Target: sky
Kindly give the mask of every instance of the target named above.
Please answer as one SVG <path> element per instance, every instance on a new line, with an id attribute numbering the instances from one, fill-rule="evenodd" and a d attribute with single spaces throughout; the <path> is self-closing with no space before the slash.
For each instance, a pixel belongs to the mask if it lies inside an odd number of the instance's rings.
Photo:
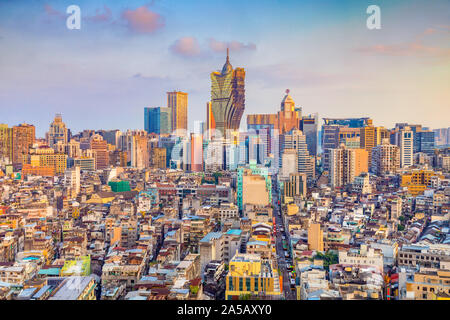
<path id="1" fill-rule="evenodd" d="M 56 113 L 61 113 L 64 121 L 73 133 L 88 129 L 144 129 L 144 107 L 167 106 L 167 91 L 178 90 L 188 93 L 188 122 L 191 129 L 195 120 L 205 121 L 206 102 L 210 100 L 210 73 L 222 68 L 226 55 L 226 47 L 230 47 L 230 61 L 233 66 L 246 68 L 246 105 L 240 128 L 245 129 L 247 114 L 278 112 L 286 88 L 305 114 L 318 113 L 320 117 L 372 117 L 375 125 L 390 128 L 398 122 L 406 122 L 432 128 L 450 127 L 450 0 L 421 1 L 411 0 L 335 0 L 238 0 L 143 0 L 126 1 L 114 0 L 59 0 L 55 1 L 21 0 L 0 0 L 0 122 L 12 126 L 23 122 L 35 124 L 37 137 L 43 137 Z M 66 27 L 67 7 L 74 4 L 81 8 L 81 30 L 70 30 Z M 368 5 L 377 4 L 381 11 L 381 29 L 369 30 L 366 25 Z"/>

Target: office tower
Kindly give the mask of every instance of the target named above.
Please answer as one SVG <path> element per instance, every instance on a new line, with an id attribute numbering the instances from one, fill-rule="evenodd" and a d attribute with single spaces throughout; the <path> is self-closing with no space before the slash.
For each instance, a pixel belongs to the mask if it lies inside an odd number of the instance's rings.
<path id="1" fill-rule="evenodd" d="M 329 171 L 330 169 L 330 163 L 329 159 L 330 157 L 329 153 L 331 149 L 338 148 L 339 144 L 339 134 L 340 126 L 336 124 L 324 124 L 322 127 L 322 137 L 321 141 L 322 149 L 323 153 L 322 164 L 324 170 Z"/>
<path id="2" fill-rule="evenodd" d="M 91 138 L 90 143 L 90 149 L 92 149 L 94 153 L 95 161 L 95 166 L 96 170 L 99 170 L 107 168 L 109 164 L 109 157 L 108 152 L 107 143 L 103 138 L 102 136 L 98 134 L 94 134 Z"/>
<path id="3" fill-rule="evenodd" d="M 290 175 L 298 172 L 298 162 L 297 151 L 294 149 L 284 149 L 284 151 L 282 155 L 282 164 L 279 177 L 282 180 L 288 179 Z"/>
<path id="4" fill-rule="evenodd" d="M 402 129 L 399 131 L 400 139 L 399 143 L 400 151 L 400 165 L 403 169 L 403 167 L 407 167 L 413 165 L 413 152 L 414 134 L 410 127 L 406 126 L 406 127 Z"/>
<path id="5" fill-rule="evenodd" d="M 377 145 L 376 141 L 377 137 L 376 131 L 377 133 L 376 127 L 375 127 L 371 125 L 370 126 L 366 126 L 362 128 L 360 128 L 360 147 L 364 149 L 368 152 L 369 162 L 370 163 L 371 163 L 372 153 L 372 149 Z"/>
<path id="6" fill-rule="evenodd" d="M 118 129 L 114 130 L 101 130 L 98 132 L 108 144 L 118 147 L 118 139 L 121 134 L 120 130 L 116 130 Z"/>
<path id="7" fill-rule="evenodd" d="M 315 175 L 315 166 L 314 157 L 310 157 L 308 150 L 307 151 L 306 136 L 300 130 L 294 129 L 284 135 L 284 147 L 283 152 L 287 149 L 294 149 L 297 153 L 297 158 L 298 162 L 297 172 L 302 173 L 306 173 L 309 179 L 314 179 Z"/>
<path id="8" fill-rule="evenodd" d="M 339 140 L 338 145 L 344 144 L 347 148 L 360 148 L 360 138 L 361 128 L 352 128 L 345 126 L 347 127 L 341 127 L 340 126 L 338 136 L 339 134 Z"/>
<path id="9" fill-rule="evenodd" d="M 149 133 L 164 134 L 168 134 L 172 133 L 172 127 L 171 118 L 172 110 L 167 107 L 156 107 L 152 108 L 146 107 L 148 108 L 144 108 L 144 123 L 145 131 Z"/>
<path id="10" fill-rule="evenodd" d="M 178 138 L 179 137 L 174 137 L 170 136 L 168 137 L 160 137 L 158 145 L 161 148 L 165 148 L 166 150 L 166 167 L 169 168 L 170 168 L 170 162 L 172 158 L 172 155 L 173 149 L 177 142 Z"/>
<path id="11" fill-rule="evenodd" d="M 194 134 L 197 134 L 204 135 L 205 131 L 205 122 L 197 120 L 198 121 L 194 121 Z"/>
<path id="12" fill-rule="evenodd" d="M 192 133 L 191 136 L 191 140 L 190 144 L 191 150 L 190 155 L 191 153 L 191 171 L 196 172 L 202 172 L 203 170 L 203 136 L 202 134 Z"/>
<path id="13" fill-rule="evenodd" d="M 300 121 L 300 128 L 306 137 L 306 141 L 308 149 L 308 151 L 311 156 L 316 156 L 317 154 L 317 150 L 318 128 L 318 114 L 317 113 L 307 116 L 303 116 Z"/>
<path id="14" fill-rule="evenodd" d="M 430 130 L 423 130 L 418 133 L 418 135 L 420 138 L 420 149 L 419 151 L 424 153 L 428 155 L 428 156 L 432 156 L 434 154 L 435 142 L 435 132 L 434 132 Z"/>
<path id="15" fill-rule="evenodd" d="M 323 118 L 324 122 L 324 125 L 333 125 L 346 126 L 350 128 L 360 128 L 366 126 L 372 125 L 372 119 L 368 118 Z"/>
<path id="16" fill-rule="evenodd" d="M 75 195 L 75 198 L 80 192 L 80 169 L 79 165 L 67 170 L 65 172 L 65 183 L 68 184 L 73 191 Z"/>
<path id="17" fill-rule="evenodd" d="M 278 125 L 277 127 L 280 133 L 283 134 L 292 130 L 298 130 L 300 127 L 301 112 L 300 109 L 295 107 L 295 102 L 289 94 L 289 89 L 287 89 L 284 97 L 281 103 L 281 110 L 277 114 Z"/>
<path id="18" fill-rule="evenodd" d="M 77 167 L 77 166 L 80 167 L 80 170 L 85 171 L 95 171 L 96 167 L 95 169 L 96 163 L 95 158 L 91 157 L 83 156 L 82 157 L 76 158 L 74 160 L 74 166 Z"/>
<path id="19" fill-rule="evenodd" d="M 337 149 L 330 149 L 330 183 L 333 188 L 344 186 L 353 182 L 354 178 L 364 172 L 368 172 L 368 154 L 366 150 L 362 149 L 348 149 L 343 144 Z"/>
<path id="20" fill-rule="evenodd" d="M 239 130 L 241 118 L 244 112 L 245 106 L 245 70 L 242 68 L 237 68 L 233 70 L 229 60 L 229 52 L 227 48 L 227 58 L 221 72 L 211 72 L 211 107 L 214 118 L 216 129 L 224 138 L 228 130 Z"/>
<path id="21" fill-rule="evenodd" d="M 150 156 L 149 147 L 149 143 L 148 145 L 149 140 L 146 131 L 141 130 L 137 131 L 131 132 L 131 136 L 129 142 L 129 147 L 128 149 L 130 153 L 130 158 L 131 166 L 136 168 L 141 169 L 148 167 L 150 163 L 149 154 Z"/>
<path id="22" fill-rule="evenodd" d="M 4 124 L 0 124 L 0 162 L 4 161 L 6 163 L 10 163 L 12 162 L 13 140 L 13 128 L 9 128 L 8 125 Z"/>
<path id="23" fill-rule="evenodd" d="M 54 120 L 50 125 L 49 131 L 47 135 L 48 146 L 49 145 L 52 149 L 59 142 L 64 143 L 64 144 L 68 143 L 68 131 L 64 122 L 62 122 L 62 118 L 61 114 L 56 114 Z"/>
<path id="24" fill-rule="evenodd" d="M 187 123 L 188 125 L 188 94 L 184 92 L 178 91 L 173 91 L 171 92 L 167 92 L 167 106 L 171 111 L 171 131 L 182 130 L 187 130 L 188 128 Z"/>
<path id="25" fill-rule="evenodd" d="M 308 229 L 308 248 L 309 250 L 320 251 L 324 251 L 323 232 L 321 228 L 321 224 L 319 223 L 311 223 Z"/>
<path id="26" fill-rule="evenodd" d="M 450 145 L 450 126 L 449 128 L 445 128 L 435 129 L 433 131 L 435 134 L 435 142 L 436 146 L 445 146 Z"/>
<path id="27" fill-rule="evenodd" d="M 210 101 L 208 101 L 206 105 L 206 125 L 207 135 L 206 139 L 209 140 L 211 140 L 212 136 L 212 131 L 215 130 L 216 127 L 214 117 L 212 110 L 212 105 Z"/>
<path id="28" fill-rule="evenodd" d="M 307 193 L 307 178 L 306 174 L 302 173 L 293 173 L 288 176 L 288 181 L 284 182 L 283 186 L 284 190 L 284 197 L 288 197 L 292 198 L 300 196 L 305 197 Z"/>
<path id="29" fill-rule="evenodd" d="M 35 141 L 35 126 L 24 123 L 13 127 L 13 141 L 12 160 L 13 164 L 21 164 L 26 162 L 29 153 L 29 149 L 31 148 Z"/>
<path id="30" fill-rule="evenodd" d="M 380 176 L 385 174 L 394 173 L 400 168 L 400 149 L 398 146 L 390 144 L 388 139 L 383 140 L 381 145 L 374 147 L 372 151 L 372 156 L 371 171 L 375 174 Z"/>
<path id="31" fill-rule="evenodd" d="M 164 148 L 155 147 L 151 149 L 152 156 L 151 157 L 151 166 L 154 168 L 162 169 L 166 169 L 167 167 L 166 154 L 167 150 Z"/>

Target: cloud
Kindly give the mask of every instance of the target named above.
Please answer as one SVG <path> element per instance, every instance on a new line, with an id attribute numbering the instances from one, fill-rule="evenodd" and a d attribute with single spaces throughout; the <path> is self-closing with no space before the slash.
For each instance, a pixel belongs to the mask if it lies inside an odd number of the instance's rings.
<path id="1" fill-rule="evenodd" d="M 159 14 L 150 10 L 145 6 L 141 6 L 134 10 L 128 9 L 122 12 L 122 18 L 127 22 L 128 30 L 139 33 L 152 33 L 165 26 L 164 18 Z"/>
<path id="2" fill-rule="evenodd" d="M 88 21 L 97 22 L 107 22 L 111 20 L 112 20 L 112 12 L 110 8 L 105 5 L 104 4 L 103 11 L 102 13 L 100 9 L 96 9 L 95 14 L 96 15 L 86 17 L 87 22 Z"/>
<path id="3" fill-rule="evenodd" d="M 169 48 L 171 52 L 177 55 L 183 56 L 186 57 L 193 57 L 198 56 L 201 54 L 201 50 L 198 42 L 196 38 L 192 37 L 184 37 L 175 41 Z"/>
<path id="4" fill-rule="evenodd" d="M 210 49 L 215 52 L 225 52 L 227 47 L 231 50 L 229 51 L 235 51 L 235 52 L 239 51 L 250 50 L 251 51 L 256 50 L 256 45 L 253 43 L 249 43 L 245 44 L 241 42 L 237 41 L 223 42 L 225 41 L 219 41 L 213 38 L 209 38 L 211 39 L 208 39 Z"/>
<path id="5" fill-rule="evenodd" d="M 406 43 L 385 45 L 381 44 L 365 47 L 357 48 L 356 51 L 367 54 L 378 54 L 394 56 L 408 56 L 431 57 L 450 57 L 450 49 L 448 48 L 437 47 L 424 44 L 424 40 L 430 35 L 443 34 L 450 34 L 447 30 L 447 26 L 441 26 L 436 28 L 428 28 L 418 35 L 416 36 L 414 40 Z"/>
<path id="6" fill-rule="evenodd" d="M 57 10 L 50 5 L 49 4 L 45 4 L 44 6 L 44 10 L 48 17 L 52 17 L 61 19 L 65 19 L 66 17 L 66 15 L 62 12 Z"/>

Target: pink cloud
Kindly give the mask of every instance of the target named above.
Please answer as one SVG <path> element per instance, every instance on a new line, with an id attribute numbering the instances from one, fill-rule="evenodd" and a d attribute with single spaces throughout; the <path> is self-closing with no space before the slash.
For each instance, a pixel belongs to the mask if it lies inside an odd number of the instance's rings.
<path id="1" fill-rule="evenodd" d="M 225 52 L 227 47 L 230 48 L 230 51 L 235 51 L 252 50 L 256 50 L 256 45 L 252 43 L 245 44 L 241 42 L 236 41 L 232 41 L 228 42 L 218 41 L 213 38 L 209 38 L 209 46 L 212 51 L 217 52 Z"/>
<path id="2" fill-rule="evenodd" d="M 358 48 L 357 51 L 368 54 L 381 54 L 395 56 L 416 56 L 427 57 L 431 56 L 438 57 L 450 57 L 450 49 L 446 48 L 431 46 L 423 44 L 424 39 L 428 36 L 434 34 L 442 33 L 442 31 L 435 28 L 428 28 L 423 32 L 416 36 L 415 40 L 410 42 L 398 44 L 386 45 L 381 44 L 367 47 Z"/>
<path id="3" fill-rule="evenodd" d="M 200 47 L 196 38 L 192 37 L 184 37 L 175 41 L 175 43 L 171 45 L 170 50 L 175 54 L 183 56 L 191 57 L 200 55 L 201 52 Z"/>
<path id="4" fill-rule="evenodd" d="M 45 13 L 49 16 L 51 17 L 64 18 L 66 17 L 64 13 L 55 9 L 50 5 L 49 4 L 45 4 L 44 7 Z"/>
<path id="5" fill-rule="evenodd" d="M 132 31 L 140 33 L 152 33 L 161 28 L 165 25 L 163 17 L 159 14 L 150 10 L 146 6 L 142 6 L 134 10 L 129 9 L 124 11 L 122 14 L 122 18 L 126 20 L 128 25 L 128 28 Z"/>

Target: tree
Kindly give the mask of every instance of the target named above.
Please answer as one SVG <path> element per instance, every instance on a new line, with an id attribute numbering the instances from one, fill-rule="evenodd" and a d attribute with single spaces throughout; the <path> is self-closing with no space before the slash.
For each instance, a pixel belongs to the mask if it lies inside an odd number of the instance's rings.
<path id="1" fill-rule="evenodd" d="M 314 257 L 314 259 L 324 260 L 323 264 L 325 269 L 328 270 L 330 265 L 337 264 L 339 259 L 338 260 L 338 255 L 332 251 L 328 251 L 324 254 L 318 251 L 317 253 Z"/>

